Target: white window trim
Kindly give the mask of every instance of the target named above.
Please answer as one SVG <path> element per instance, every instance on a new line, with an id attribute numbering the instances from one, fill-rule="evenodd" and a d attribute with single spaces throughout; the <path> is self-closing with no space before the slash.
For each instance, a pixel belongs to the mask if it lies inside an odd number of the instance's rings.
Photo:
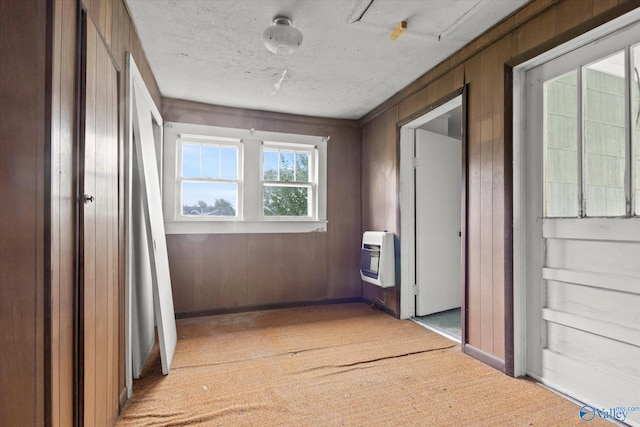
<path id="1" fill-rule="evenodd" d="M 176 191 L 175 218 L 181 221 L 241 221 L 243 217 L 243 145 L 240 139 L 236 138 L 220 137 L 213 137 L 198 135 L 193 135 L 180 133 L 175 142 L 176 146 L 175 150 L 177 158 L 176 165 L 176 173 L 174 191 Z M 229 147 L 233 147 L 237 149 L 237 180 L 219 179 L 200 179 L 186 178 L 182 177 L 179 169 L 182 164 L 182 150 L 181 148 L 183 144 L 207 144 L 212 146 Z M 182 207 L 183 203 L 182 194 L 182 181 L 192 181 L 230 183 L 235 183 L 237 186 L 237 197 L 236 216 L 211 216 L 207 217 L 199 216 L 186 216 L 182 214 Z"/>
<path id="2" fill-rule="evenodd" d="M 281 133 L 180 123 L 165 122 L 164 141 L 164 181 L 163 207 L 166 234 L 205 234 L 228 233 L 288 233 L 325 232 L 327 228 L 326 203 L 327 183 L 327 147 L 328 137 Z M 192 138 L 197 135 L 201 138 L 221 141 L 230 140 L 238 141 L 242 147 L 242 154 L 239 159 L 239 169 L 244 173 L 239 177 L 242 185 L 239 200 L 238 218 L 220 218 L 183 217 L 179 211 L 179 204 L 177 200 L 180 196 L 178 174 L 180 165 L 178 140 L 180 136 Z M 284 147 L 305 150 L 315 150 L 315 172 L 317 176 L 317 186 L 314 197 L 315 218 L 266 217 L 262 216 L 262 164 L 262 144 L 277 141 Z"/>

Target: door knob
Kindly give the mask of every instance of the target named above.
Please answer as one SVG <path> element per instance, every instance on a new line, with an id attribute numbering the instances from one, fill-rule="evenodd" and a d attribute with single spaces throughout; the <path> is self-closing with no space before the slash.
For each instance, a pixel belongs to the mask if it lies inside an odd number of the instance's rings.
<path id="1" fill-rule="evenodd" d="M 84 194 L 83 199 L 85 204 L 91 203 L 95 201 L 95 197 L 93 196 L 87 195 L 89 194 Z"/>

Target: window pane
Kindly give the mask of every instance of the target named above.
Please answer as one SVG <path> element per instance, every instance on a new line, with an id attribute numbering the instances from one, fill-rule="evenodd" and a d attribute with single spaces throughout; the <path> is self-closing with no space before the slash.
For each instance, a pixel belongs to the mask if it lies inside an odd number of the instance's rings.
<path id="1" fill-rule="evenodd" d="M 291 187 L 265 186 L 263 196 L 263 212 L 265 216 L 288 216 L 309 217 L 309 188 L 305 187 Z"/>
<path id="2" fill-rule="evenodd" d="M 280 152 L 279 165 L 279 170 L 280 174 L 279 179 L 281 181 L 294 181 L 294 152 Z"/>
<path id="3" fill-rule="evenodd" d="M 308 153 L 296 153 L 295 158 L 296 173 L 295 182 L 309 182 L 309 157 L 310 157 Z"/>
<path id="4" fill-rule="evenodd" d="M 632 50 L 633 54 L 633 62 L 634 72 L 631 80 L 632 92 L 632 125 L 633 149 L 634 157 L 632 170 L 633 172 L 633 180 L 635 184 L 635 204 L 634 213 L 640 216 L 640 45 L 636 45 Z"/>
<path id="5" fill-rule="evenodd" d="M 221 147 L 220 151 L 221 153 L 221 179 L 230 179 L 234 180 L 237 179 L 237 172 L 238 166 L 237 157 L 237 148 L 231 147 Z"/>
<path id="6" fill-rule="evenodd" d="M 578 111 L 577 70 L 544 83 L 544 151 L 545 155 L 544 164 L 544 216 L 549 217 L 577 217 L 579 212 L 578 195 Z"/>
<path id="7" fill-rule="evenodd" d="M 220 158 L 220 148 L 217 146 L 202 145 L 202 158 L 203 156 L 202 166 L 203 172 L 201 177 L 203 178 L 218 179 L 220 171 L 219 172 Z"/>
<path id="8" fill-rule="evenodd" d="M 183 216 L 236 216 L 237 208 L 237 185 L 232 183 L 190 182 L 186 181 L 182 183 Z"/>
<path id="9" fill-rule="evenodd" d="M 585 125 L 584 132 L 585 154 L 583 164 L 586 189 L 586 216 L 621 216 L 626 214 L 626 202 L 624 182 L 625 166 L 625 77 L 624 52 L 620 52 L 585 68 L 585 84 L 584 105 Z"/>
<path id="10" fill-rule="evenodd" d="M 189 178 L 198 178 L 201 176 L 200 165 L 200 144 L 182 144 L 182 176 Z"/>
<path id="11" fill-rule="evenodd" d="M 269 150 L 265 149 L 263 152 L 263 179 L 265 180 L 276 181 L 278 178 L 278 151 Z"/>

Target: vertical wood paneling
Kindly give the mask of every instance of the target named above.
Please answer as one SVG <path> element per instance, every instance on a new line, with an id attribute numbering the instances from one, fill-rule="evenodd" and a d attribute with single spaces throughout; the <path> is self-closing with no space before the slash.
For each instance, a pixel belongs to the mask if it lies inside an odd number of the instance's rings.
<path id="1" fill-rule="evenodd" d="M 551 7 L 524 24 L 518 29 L 519 45 L 519 53 L 522 53 L 537 46 L 546 41 L 549 40 L 556 35 L 557 11 L 557 7 Z"/>
<path id="2" fill-rule="evenodd" d="M 0 63 L 0 189 L 0 205 L 3 211 L 0 226 L 0 329 L 0 422 L 4 425 L 45 425 L 45 368 L 50 367 L 50 360 L 45 364 L 45 341 L 43 332 L 46 320 L 44 315 L 45 283 L 45 222 L 50 206 L 44 210 L 50 179 L 43 174 L 50 160 L 44 158 L 49 146 L 45 102 L 48 84 L 45 80 L 47 29 L 47 6 L 45 1 L 18 2 L 6 1 L 0 3 L 0 49 L 6 59 Z"/>
<path id="3" fill-rule="evenodd" d="M 247 269 L 247 297 L 246 304 L 250 306 L 255 306 L 263 304 L 273 304 L 280 300 L 280 295 L 276 294 L 282 285 L 286 262 L 282 255 L 283 247 L 283 239 L 281 235 L 256 234 L 248 236 L 247 249 L 247 257 L 250 263 L 250 268 Z"/>
<path id="4" fill-rule="evenodd" d="M 215 236 L 215 243 L 206 253 L 208 254 L 214 251 L 218 253 L 220 262 L 218 270 L 209 270 L 207 274 L 218 276 L 219 280 L 218 285 L 220 300 L 225 307 L 241 307 L 245 305 L 248 297 L 247 271 L 250 267 L 247 255 L 248 243 L 248 236 L 245 234 L 237 235 L 221 235 Z"/>
<path id="5" fill-rule="evenodd" d="M 197 311 L 203 310 L 214 301 L 219 301 L 219 288 L 214 280 L 216 276 L 207 274 L 209 270 L 219 271 L 220 267 L 219 262 L 219 254 L 216 250 L 207 251 L 207 255 L 206 265 L 204 260 L 206 247 L 209 239 L 204 238 L 193 241 L 193 257 L 194 270 L 192 288 L 193 286 L 193 301 L 190 302 L 191 306 Z M 177 279 L 172 273 L 172 282 Z"/>
<path id="6" fill-rule="evenodd" d="M 618 0 L 593 0 L 593 16 L 596 16 L 618 5 Z"/>
<path id="7" fill-rule="evenodd" d="M 288 262 L 293 259 L 293 263 L 297 262 L 298 250 L 297 246 L 298 238 L 297 234 L 286 234 L 282 236 L 282 253 L 280 254 L 285 261 L 282 267 L 282 285 L 276 289 L 276 293 L 279 302 L 288 301 L 298 301 L 300 297 L 300 291 L 297 287 L 307 285 L 306 281 L 299 284 L 298 280 L 297 267 Z"/>
<path id="8" fill-rule="evenodd" d="M 505 236 L 501 231 L 509 221 L 505 216 L 505 152 L 504 123 L 505 105 L 504 80 L 505 76 L 504 64 L 512 55 L 512 35 L 508 35 L 495 43 L 496 48 L 492 69 L 493 82 L 492 117 L 493 123 L 492 127 L 493 141 L 493 175 L 492 179 L 493 189 L 493 222 L 492 226 L 493 232 L 493 285 L 494 289 L 492 306 L 493 310 L 492 320 L 493 336 L 493 355 L 502 359 L 505 357 L 505 279 L 506 269 Z"/>
<path id="9" fill-rule="evenodd" d="M 488 354 L 487 363 L 500 367 L 500 361 L 506 358 L 505 346 L 510 341 L 506 335 L 512 332 L 512 320 L 504 317 L 513 311 L 505 297 L 507 281 L 511 281 L 510 249 L 512 245 L 510 229 L 511 225 L 511 176 L 505 176 L 510 169 L 506 163 L 505 122 L 504 66 L 518 55 L 535 52 L 543 46 L 552 47 L 553 42 L 563 42 L 556 34 L 578 29 L 585 31 L 596 25 L 598 14 L 620 15 L 627 11 L 629 0 L 534 0 L 511 16 L 471 42 L 433 69 L 427 72 L 360 120 L 362 132 L 362 216 L 363 228 L 389 226 L 387 209 L 381 211 L 375 202 L 397 200 L 399 195 L 391 189 L 380 186 L 380 178 L 371 172 L 388 158 L 378 147 L 382 144 L 396 143 L 396 135 L 387 134 L 384 130 L 401 120 L 406 119 L 444 96 L 448 88 L 455 89 L 468 82 L 467 140 L 468 146 L 468 205 L 467 304 L 466 323 L 467 341 L 475 354 Z M 373 292 L 366 285 L 362 295 L 371 299 Z"/>
<path id="10" fill-rule="evenodd" d="M 367 143 L 362 145 L 362 227 L 363 231 L 372 230 L 382 231 L 386 230 L 398 235 L 398 201 L 397 197 L 398 187 L 397 127 L 399 107 L 395 107 L 389 110 L 377 120 L 371 122 L 362 129 L 362 139 Z M 385 306 L 394 313 L 399 313 L 399 308 L 397 302 L 397 288 L 385 289 L 363 282 L 363 298 L 369 301 L 386 301 Z M 362 241 L 360 236 L 358 244 Z"/>
<path id="11" fill-rule="evenodd" d="M 69 363 L 72 347 L 71 324 L 72 288 L 63 286 L 72 282 L 73 238 L 70 227 L 74 208 L 71 162 L 75 139 L 73 79 L 75 72 L 75 1 L 55 0 L 53 9 L 55 14 L 54 35 L 61 38 L 53 43 L 52 126 L 51 159 L 44 159 L 44 134 L 42 117 L 46 120 L 44 90 L 44 44 L 47 36 L 45 2 L 2 2 L 0 17 L 0 45 L 13 59 L 0 64 L 0 93 L 6 102 L 0 103 L 3 120 L 0 125 L 2 159 L 10 165 L 21 165 L 20 169 L 5 167 L 0 177 L 3 184 L 2 206 L 14 206 L 17 196 L 21 201 L 21 209 L 5 211 L 3 235 L 0 296 L 2 324 L 15 326 L 7 329 L 0 335 L 3 351 L 0 357 L 3 366 L 11 365 L 12 369 L 0 377 L 0 412 L 5 423 L 15 425 L 37 425 L 44 422 L 44 368 L 43 324 L 44 288 L 42 275 L 44 222 L 50 220 L 40 215 L 46 199 L 51 209 L 51 231 L 51 270 L 50 294 L 51 322 L 46 331 L 50 339 L 50 353 L 47 364 L 51 366 L 50 389 L 47 394 L 50 400 L 52 424 L 67 425 L 70 400 L 66 398 L 70 382 Z M 104 16 L 103 33 L 121 70 L 125 70 L 125 54 L 138 37 L 131 38 L 131 22 L 121 0 L 82 1 L 91 15 Z M 514 55 L 540 44 L 555 34 L 555 17 L 547 16 L 539 19 L 554 25 L 537 23 L 514 31 Z M 451 64 L 459 64 L 453 80 L 458 83 L 474 64 L 460 64 L 458 60 L 468 60 L 478 49 L 477 39 L 458 52 Z M 549 0 L 536 0 L 513 17 L 513 25 L 519 25 L 548 8 Z M 44 170 L 43 161 L 57 160 L 59 166 L 51 165 L 52 174 L 59 170 L 59 181 L 53 180 L 49 200 L 38 174 Z M 616 12 L 617 0 L 593 0 L 593 17 L 608 12 L 612 18 Z M 347 241 L 334 236 L 339 232 L 331 228 L 328 248 L 348 247 Z M 161 104 L 156 82 L 146 72 L 144 76 L 156 103 Z M 363 224 L 377 222 L 381 213 L 370 211 L 362 214 Z M 124 386 L 124 346 L 120 351 L 120 389 Z M 120 103 L 126 105 L 125 83 L 120 80 Z M 562 0 L 546 12 L 551 15 L 565 6 Z M 119 319 L 124 319 L 124 299 L 120 292 Z M 373 187 L 363 182 L 363 202 Z M 570 26 L 558 13 L 559 30 Z M 136 57 L 139 66 L 146 62 L 139 48 Z M 425 84 L 432 80 L 432 75 L 428 73 L 417 82 Z M 124 320 L 120 325 L 120 343 L 124 338 Z M 124 124 L 125 108 L 121 108 L 120 122 Z M 494 222 L 494 243 L 499 240 Z M 415 102 L 413 112 L 421 108 L 420 102 Z M 105 29 L 110 18 L 111 36 Z M 179 250 L 192 250 L 194 245 L 187 245 Z M 119 238 L 123 242 L 124 230 L 120 229 Z M 363 155 L 372 152 L 363 146 Z M 498 335 L 494 334 L 494 348 L 497 344 Z M 126 130 L 121 129 L 121 144 Z M 51 408 L 60 406 L 57 415 Z M 126 169 L 121 162 L 121 176 Z M 370 138 L 363 138 L 365 146 Z M 494 162 L 494 176 L 498 165 Z"/>
<path id="12" fill-rule="evenodd" d="M 97 372 L 95 386 L 95 418 L 92 422 L 97 423 L 107 419 L 107 400 L 109 381 L 102 378 L 102 372 L 108 373 L 107 354 L 108 326 L 109 322 L 107 309 L 109 277 L 107 263 L 108 255 L 108 201 L 109 195 L 108 180 L 104 179 L 108 174 L 108 166 L 107 113 L 106 103 L 107 91 L 107 77 L 108 57 L 101 40 L 97 39 L 96 48 L 97 56 L 95 64 L 96 74 L 95 117 L 95 191 L 90 194 L 96 197 L 95 204 L 95 283 L 85 283 L 85 288 L 95 286 L 95 359 L 95 368 Z M 93 160 L 87 154 L 88 160 Z"/>
<path id="13" fill-rule="evenodd" d="M 481 340 L 481 292 L 481 239 L 480 231 L 481 193 L 480 189 L 481 165 L 479 160 L 481 156 L 481 146 L 480 142 L 481 128 L 481 58 L 478 54 L 466 63 L 465 75 L 468 85 L 468 137 L 467 141 L 468 163 L 468 210 L 469 214 L 468 221 L 468 247 L 467 266 L 468 272 L 467 295 L 467 311 L 466 316 L 468 337 L 467 342 L 480 344 Z"/>
<path id="14" fill-rule="evenodd" d="M 83 218 L 84 231 L 83 236 L 84 253 L 83 266 L 83 284 L 91 284 L 91 286 L 82 286 L 83 311 L 81 315 L 82 329 L 85 333 L 82 338 L 83 342 L 84 352 L 82 359 L 84 366 L 83 386 L 84 392 L 83 400 L 84 404 L 83 410 L 84 424 L 91 425 L 95 423 L 96 401 L 96 338 L 95 334 L 96 324 L 95 320 L 96 312 L 96 289 L 93 285 L 96 281 L 95 240 L 96 242 L 95 229 L 96 204 L 89 204 L 84 205 Z M 97 49 L 97 35 L 92 26 L 88 25 L 86 40 L 86 81 L 85 102 L 85 131 L 83 156 L 85 160 L 84 169 L 83 193 L 95 196 L 96 192 L 95 181 L 96 123 L 95 123 L 97 75 L 96 59 Z"/>
<path id="15" fill-rule="evenodd" d="M 329 180 L 327 188 L 327 204 L 330 211 L 339 213 L 333 215 L 328 225 L 331 237 L 327 242 L 327 261 L 328 265 L 327 290 L 327 298 L 348 298 L 361 293 L 360 279 L 358 269 L 353 267 L 359 265 L 360 219 L 361 204 L 359 188 L 356 198 L 353 193 L 354 188 L 336 180 Z M 342 181 L 350 183 L 359 183 L 361 172 L 361 148 L 358 131 L 354 128 L 343 128 L 333 131 L 331 141 L 356 141 L 354 143 L 335 146 L 329 141 L 327 153 L 328 157 L 327 162 L 328 176 L 340 175 Z"/>
<path id="16" fill-rule="evenodd" d="M 83 244 L 82 259 L 84 271 L 81 289 L 84 308 L 82 334 L 84 352 L 83 365 L 83 383 L 84 425 L 112 425 L 118 413 L 119 375 L 118 341 L 119 321 L 115 314 L 119 299 L 118 233 L 119 227 L 118 198 L 118 144 L 117 132 L 118 114 L 117 91 L 117 74 L 106 46 L 98 35 L 92 21 L 87 19 L 86 32 L 86 82 L 84 118 L 84 151 L 82 155 L 84 169 L 81 181 L 84 185 L 83 192 L 94 197 L 94 201 L 82 206 Z"/>
<path id="17" fill-rule="evenodd" d="M 0 335 L 0 364 L 11 367 L 0 374 L 0 412 L 3 425 L 71 425 L 73 414 L 73 314 L 74 310 L 76 185 L 74 163 L 77 147 L 76 95 L 77 3 L 71 0 L 8 1 L 0 3 L 0 44 L 3 52 L 13 60 L 0 63 L 0 109 L 3 119 L 0 123 L 0 158 L 4 162 L 0 176 L 2 206 L 6 206 L 0 261 L 0 316 L 6 333 Z M 100 33 L 111 47 L 118 66 L 124 71 L 123 30 L 131 25 L 122 0 L 84 1 L 80 2 L 100 26 Z M 120 388 L 124 386 L 124 347 L 114 344 L 120 363 Z M 157 84 L 152 78 L 147 82 L 158 105 L 160 100 Z M 119 291 L 118 318 L 124 319 L 124 293 Z M 124 343 L 124 321 L 118 322 L 120 342 Z M 120 84 L 121 100 L 125 98 L 125 84 Z M 138 58 L 140 64 L 146 62 L 146 58 Z M 124 108 L 119 120 L 124 121 Z"/>
<path id="18" fill-rule="evenodd" d="M 493 72 L 495 56 L 495 44 L 481 53 L 481 65 L 480 92 L 481 96 L 480 115 L 480 212 L 480 226 L 478 230 L 480 234 L 480 289 L 481 333 L 480 348 L 493 355 L 493 294 L 494 290 L 493 253 L 493 106 Z"/>
<path id="19" fill-rule="evenodd" d="M 64 369 L 61 352 L 61 299 L 64 288 L 61 284 L 60 276 L 64 267 L 61 263 L 51 263 L 51 280 L 50 299 L 51 303 L 50 322 L 50 385 L 52 393 L 50 408 L 50 417 L 54 426 L 53 420 L 61 420 L 61 398 L 53 396 L 64 394 L 64 389 L 61 389 L 61 373 Z M 62 177 L 56 172 L 60 170 L 61 156 L 59 143 L 61 132 L 60 128 L 61 124 L 60 115 L 61 81 L 62 31 L 62 17 L 59 13 L 53 20 L 53 30 L 52 50 L 60 51 L 61 55 L 52 57 L 52 98 L 51 121 L 51 184 L 52 194 L 60 193 Z M 61 224 L 60 211 L 62 204 L 58 198 L 52 196 L 51 203 L 51 242 L 62 242 L 60 233 Z M 51 251 L 52 257 L 60 251 L 52 246 Z"/>
<path id="20" fill-rule="evenodd" d="M 558 5 L 557 18 L 557 23 L 556 32 L 559 34 L 591 18 L 593 11 L 593 0 L 566 0 Z"/>
<path id="21" fill-rule="evenodd" d="M 52 401 L 59 400 L 59 417 L 52 417 L 53 425 L 65 426 L 72 424 L 73 414 L 74 326 L 74 289 L 76 265 L 73 258 L 76 248 L 75 236 L 76 178 L 74 171 L 75 155 L 74 145 L 76 141 L 75 101 L 77 57 L 74 43 L 77 35 L 77 8 L 75 2 L 61 1 L 54 7 L 62 7 L 62 18 L 56 28 L 62 35 L 59 66 L 54 66 L 55 71 L 59 69 L 60 80 L 59 101 L 57 96 L 53 96 L 54 104 L 53 109 L 59 108 L 60 113 L 59 120 L 55 118 L 55 123 L 59 123 L 59 135 L 51 143 L 59 148 L 59 164 L 56 169 L 60 182 L 59 193 L 52 195 L 52 202 L 59 201 L 59 252 L 54 252 L 56 240 L 52 240 L 52 265 L 59 265 L 60 279 L 58 284 L 51 283 L 52 290 L 58 290 L 60 297 L 59 339 L 56 343 L 59 347 L 60 356 L 59 373 L 59 387 L 52 388 Z M 75 19 L 64 19 L 71 16 Z"/>
<path id="22" fill-rule="evenodd" d="M 55 14 L 54 19 L 52 51 L 60 53 L 52 55 L 51 162 L 51 312 L 51 370 L 51 424 L 63 426 L 73 424 L 73 330 L 75 264 L 72 255 L 75 250 L 74 234 L 75 190 L 73 137 L 75 130 L 75 83 L 76 55 L 74 42 L 76 37 L 76 2 L 61 1 L 54 4 Z"/>
<path id="23" fill-rule="evenodd" d="M 360 141 L 356 122 L 351 121 L 304 117 L 206 105 L 186 101 L 164 100 L 163 116 L 166 121 L 231 127 L 260 129 L 266 131 L 330 136 L 327 149 L 327 213 L 328 225 L 327 232 L 320 233 L 179 235 L 169 236 L 168 242 L 174 299 L 177 313 L 224 310 L 239 310 L 278 304 L 317 302 L 346 298 L 361 298 L 361 288 L 358 270 L 361 226 L 360 171 Z M 194 270 L 179 265 L 193 256 Z M 387 170 L 392 171 L 394 162 L 392 158 L 385 163 Z M 191 292 L 195 296 L 190 304 L 186 303 Z M 387 201 L 381 200 L 380 209 L 385 209 Z M 389 149 L 382 144 L 378 148 L 383 152 Z"/>
<path id="24" fill-rule="evenodd" d="M 172 287 L 174 303 L 174 308 L 176 312 L 183 312 L 193 308 L 194 294 L 194 284 L 195 262 L 195 245 L 189 241 L 189 236 L 185 236 L 167 235 L 167 242 L 169 265 L 172 278 Z M 174 279 L 178 277 L 183 280 L 178 281 Z"/>

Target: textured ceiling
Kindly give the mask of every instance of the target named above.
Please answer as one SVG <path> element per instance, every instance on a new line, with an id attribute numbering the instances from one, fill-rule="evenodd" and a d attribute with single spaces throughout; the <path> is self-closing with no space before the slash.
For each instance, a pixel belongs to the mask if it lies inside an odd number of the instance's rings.
<path id="1" fill-rule="evenodd" d="M 163 96 L 220 105 L 315 116 L 358 119 L 480 34 L 524 4 L 526 0 L 126 0 Z M 262 45 L 262 33 L 275 15 L 288 15 L 305 36 L 300 50 L 289 56 L 273 55 Z M 395 42 L 389 36 L 394 27 L 402 20 L 408 21 L 407 31 Z"/>

